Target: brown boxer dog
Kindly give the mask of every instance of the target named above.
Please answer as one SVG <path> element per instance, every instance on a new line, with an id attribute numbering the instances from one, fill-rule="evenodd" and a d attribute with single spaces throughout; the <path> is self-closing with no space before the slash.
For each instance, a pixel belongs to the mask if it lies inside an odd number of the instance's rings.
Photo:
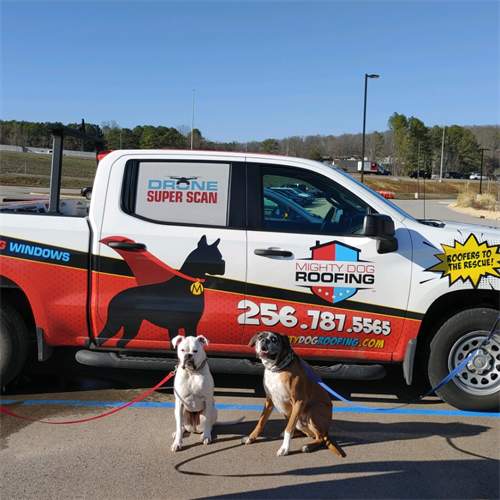
<path id="1" fill-rule="evenodd" d="M 257 356 L 261 359 L 265 369 L 264 374 L 264 387 L 266 394 L 266 401 L 260 418 L 253 432 L 241 440 L 242 444 L 250 444 L 258 437 L 275 407 L 284 415 L 287 421 L 283 443 L 276 455 L 284 456 L 289 453 L 292 435 L 298 431 L 314 439 L 312 443 L 302 446 L 301 452 L 309 452 L 323 444 L 330 450 L 340 456 L 345 456 L 345 453 L 336 448 L 329 440 L 328 431 L 332 416 L 332 402 L 326 390 L 308 376 L 305 367 L 306 363 L 297 356 L 291 347 L 288 336 L 269 331 L 264 331 L 253 336 L 248 345 L 255 348 Z M 313 371 L 308 364 L 307 367 Z"/>

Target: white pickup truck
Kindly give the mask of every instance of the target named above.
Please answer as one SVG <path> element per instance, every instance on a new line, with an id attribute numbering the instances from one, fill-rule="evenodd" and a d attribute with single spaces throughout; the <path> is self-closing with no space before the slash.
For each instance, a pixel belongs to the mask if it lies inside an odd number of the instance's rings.
<path id="1" fill-rule="evenodd" d="M 288 335 L 294 349 L 316 367 L 323 378 L 377 378 L 383 376 L 387 364 L 400 363 L 406 382 L 425 373 L 432 386 L 444 378 L 488 336 L 499 314 L 500 280 L 500 235 L 497 229 L 415 219 L 348 175 L 326 164 L 299 158 L 227 152 L 156 150 L 125 150 L 110 152 L 99 163 L 90 201 L 59 199 L 59 186 L 62 145 L 55 140 L 68 132 L 63 126 L 52 130 L 55 136 L 51 193 L 48 203 L 3 205 L 0 210 L 1 322 L 0 349 L 2 386 L 12 380 L 23 368 L 30 339 L 37 341 L 39 361 L 46 360 L 54 346 L 81 346 L 76 358 L 87 365 L 156 368 L 175 361 L 171 341 L 178 334 L 207 336 L 212 369 L 254 373 L 260 369 L 248 344 L 255 332 L 271 329 Z M 500 337 L 497 333 L 484 344 L 461 372 L 437 391 L 440 397 L 454 407 L 470 410 L 498 409 L 500 386 Z M 273 188 L 301 183 L 319 195 L 305 208 Z"/>

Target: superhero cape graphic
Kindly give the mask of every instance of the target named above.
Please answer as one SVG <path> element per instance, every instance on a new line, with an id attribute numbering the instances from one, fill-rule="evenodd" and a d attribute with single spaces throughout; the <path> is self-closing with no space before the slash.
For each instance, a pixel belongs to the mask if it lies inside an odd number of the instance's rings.
<path id="1" fill-rule="evenodd" d="M 317 260 L 345 262 L 358 262 L 360 250 L 348 246 L 336 241 L 311 247 L 312 255 L 312 260 Z M 339 286 L 333 286 L 325 284 L 310 287 L 315 294 L 328 302 L 334 304 L 354 296 L 357 292 L 355 285 Z"/>
<path id="2" fill-rule="evenodd" d="M 153 325 L 167 331 L 171 341 L 183 331 L 185 336 L 196 336 L 198 324 L 203 316 L 205 308 L 205 296 L 202 282 L 207 274 L 225 274 L 225 263 L 218 248 L 220 239 L 209 245 L 204 234 L 196 246 L 187 256 L 179 271 L 160 261 L 146 250 L 145 245 L 121 236 L 114 236 L 102 239 L 101 242 L 118 252 L 130 267 L 139 286 L 126 287 L 111 297 L 107 306 L 107 316 L 105 324 L 100 333 L 94 339 L 96 345 L 101 346 L 113 338 L 117 338 L 115 345 L 119 348 L 126 348 L 130 341 L 135 341 L 144 323 Z"/>
<path id="3" fill-rule="evenodd" d="M 126 243 L 135 244 L 136 242 L 128 238 L 120 236 L 110 236 L 99 241 L 105 244 L 117 252 L 123 258 L 130 268 L 139 286 L 167 282 L 175 276 L 181 277 L 190 281 L 198 281 L 202 282 L 205 280 L 190 277 L 171 267 L 157 258 L 145 249 L 137 248 L 124 249 L 110 246 L 110 243 Z"/>

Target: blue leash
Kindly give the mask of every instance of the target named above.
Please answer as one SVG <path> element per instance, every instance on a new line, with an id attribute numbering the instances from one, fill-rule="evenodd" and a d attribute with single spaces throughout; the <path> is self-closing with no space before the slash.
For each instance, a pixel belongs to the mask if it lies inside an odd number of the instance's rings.
<path id="1" fill-rule="evenodd" d="M 425 394 L 416 398 L 415 399 L 396 408 L 374 408 L 358 404 L 350 401 L 345 398 L 326 385 L 317 375 L 314 371 L 303 362 L 301 358 L 298 358 L 304 367 L 310 379 L 316 382 L 328 392 L 336 398 L 352 406 L 362 409 L 367 409 L 373 411 L 378 411 L 383 412 L 401 408 L 420 401 L 424 398 L 430 395 L 447 383 L 463 369 L 466 365 L 476 354 L 488 340 L 489 340 L 496 334 L 500 332 L 500 330 L 495 330 L 495 328 L 500 319 L 500 315 L 495 322 L 490 333 L 485 338 L 479 346 L 472 352 L 453 370 L 439 383 Z"/>

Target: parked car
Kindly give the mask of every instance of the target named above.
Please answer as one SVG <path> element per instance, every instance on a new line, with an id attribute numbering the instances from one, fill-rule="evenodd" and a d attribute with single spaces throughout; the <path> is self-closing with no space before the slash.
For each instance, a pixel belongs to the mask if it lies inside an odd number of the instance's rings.
<path id="1" fill-rule="evenodd" d="M 391 172 L 388 170 L 380 166 L 378 168 L 377 174 L 380 175 L 391 175 Z"/>
<path id="2" fill-rule="evenodd" d="M 307 186 L 306 184 L 300 183 L 294 183 L 290 184 L 286 184 L 281 187 L 287 187 L 296 188 L 306 193 L 311 194 L 316 198 L 317 197 L 324 197 L 324 193 L 319 189 L 315 187 Z"/>
<path id="3" fill-rule="evenodd" d="M 457 172 L 445 172 L 443 176 L 445 178 L 463 179 L 464 178 L 464 174 Z"/>
<path id="4" fill-rule="evenodd" d="M 323 218 L 308 211 L 298 204 L 286 196 L 271 188 L 263 188 L 264 202 L 264 217 L 269 224 L 273 221 L 288 221 L 290 225 L 296 225 L 302 222 L 310 224 L 316 224 L 319 230 Z"/>
<path id="5" fill-rule="evenodd" d="M 486 175 L 482 175 L 479 173 L 471 173 L 469 177 L 470 180 L 487 180 L 487 176 Z"/>
<path id="6" fill-rule="evenodd" d="M 415 171 L 410 171 L 408 175 L 409 175 L 410 178 L 419 178 L 430 179 L 431 177 L 431 173 L 427 171 L 423 170 L 413 170 Z"/>
<path id="7" fill-rule="evenodd" d="M 85 187 L 81 189 L 81 195 L 85 197 L 86 199 L 90 200 L 92 196 L 92 186 L 88 187 Z"/>
<path id="8" fill-rule="evenodd" d="M 300 190 L 307 193 L 309 189 L 308 188 L 305 183 L 292 183 L 290 184 L 286 184 L 281 187 L 299 188 Z"/>
<path id="9" fill-rule="evenodd" d="M 305 193 L 299 194 L 290 188 L 280 187 L 271 187 L 271 189 L 290 199 L 302 207 L 310 203 Z"/>
<path id="10" fill-rule="evenodd" d="M 312 203 L 315 199 L 315 195 L 311 193 L 303 191 L 301 189 L 293 187 L 289 187 L 285 189 L 290 189 L 295 193 L 304 198 L 309 201 L 308 202 L 308 203 Z"/>

